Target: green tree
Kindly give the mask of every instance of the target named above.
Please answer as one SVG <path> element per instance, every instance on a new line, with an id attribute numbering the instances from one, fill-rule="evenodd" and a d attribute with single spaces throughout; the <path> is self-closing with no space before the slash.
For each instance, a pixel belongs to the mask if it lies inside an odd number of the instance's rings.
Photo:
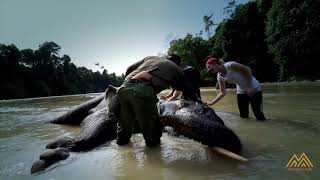
<path id="1" fill-rule="evenodd" d="M 0 93 L 0 97 L 9 98 L 19 98 L 24 95 L 24 82 L 23 77 L 24 79 L 22 68 L 19 61 L 21 57 L 21 54 L 18 48 L 14 45 L 13 44 L 9 45 L 0 44 Z M 22 77 L 18 76 L 22 74 Z"/>
<path id="2" fill-rule="evenodd" d="M 291 77 L 318 78 L 320 77 L 319 71 L 316 65 L 318 60 L 320 49 L 320 6 L 318 1 L 308 0 L 273 0 L 271 8 L 267 15 L 266 29 L 267 41 L 270 52 L 275 56 L 274 60 L 279 66 L 279 80 L 286 80 Z"/>
<path id="3" fill-rule="evenodd" d="M 237 1 L 235 0 L 226 0 L 228 1 L 228 5 L 222 9 L 224 9 L 224 12 L 223 13 L 228 16 L 231 15 L 237 6 Z"/>
<path id="4" fill-rule="evenodd" d="M 205 70 L 204 72 L 203 70 L 205 67 L 205 59 L 210 53 L 210 46 L 209 42 L 203 39 L 199 36 L 194 36 L 190 34 L 187 34 L 186 37 L 172 41 L 168 50 L 168 54 L 173 54 L 171 53 L 178 54 L 182 59 L 182 65 L 185 66 L 192 66 L 199 70 L 201 74 L 201 85 L 208 85 L 208 75 Z"/>
<path id="5" fill-rule="evenodd" d="M 21 58 L 20 60 L 23 65 L 27 67 L 30 67 L 31 68 L 36 66 L 37 65 L 35 61 L 35 55 L 33 50 L 31 49 L 25 49 L 20 51 L 21 53 Z"/>
<path id="6" fill-rule="evenodd" d="M 251 67 L 255 76 L 261 81 L 272 81 L 276 80 L 277 68 L 275 64 L 272 60 L 273 57 L 268 52 L 267 46 L 265 42 L 265 24 L 264 26 L 265 14 L 260 12 L 256 2 L 249 2 L 243 5 L 238 5 L 233 14 L 228 19 L 223 22 L 217 27 L 215 37 L 215 41 L 214 45 L 212 49 L 212 53 L 216 54 L 222 57 L 227 60 L 231 60 L 239 62 L 243 64 Z"/>
<path id="7" fill-rule="evenodd" d="M 118 86 L 122 84 L 124 77 L 118 77 L 114 74 L 107 74 L 107 70 L 104 70 L 102 76 L 99 71 L 95 72 L 84 67 L 77 67 L 68 55 L 64 55 L 60 57 L 59 52 L 61 48 L 60 46 L 53 42 L 45 42 L 39 46 L 39 48 L 35 50 L 29 49 L 20 50 L 14 45 L 8 45 L 0 44 L 0 99 L 6 99 L 32 97 L 72 94 L 99 92 L 104 91 L 108 84 Z"/>
<path id="8" fill-rule="evenodd" d="M 215 23 L 214 24 L 213 15 L 212 13 L 211 15 L 207 16 L 209 15 L 206 15 L 203 17 L 203 21 L 205 25 L 205 32 L 207 33 L 208 39 L 211 37 L 212 33 L 211 29 L 214 25 L 218 25 Z M 203 33 L 201 32 L 200 32 L 199 35 Z"/>
<path id="9" fill-rule="evenodd" d="M 168 50 L 168 54 L 174 53 L 180 55 L 182 59 L 182 65 L 189 65 L 194 67 L 198 69 L 198 70 L 202 69 L 205 64 L 204 63 L 205 57 L 209 55 L 209 51 L 210 49 L 207 41 L 198 36 L 194 37 L 190 34 L 187 34 L 186 37 L 172 41 Z"/>

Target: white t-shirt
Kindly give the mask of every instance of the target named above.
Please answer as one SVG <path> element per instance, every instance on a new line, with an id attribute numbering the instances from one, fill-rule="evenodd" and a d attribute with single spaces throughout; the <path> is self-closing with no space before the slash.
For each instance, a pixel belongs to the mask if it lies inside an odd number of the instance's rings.
<path id="1" fill-rule="evenodd" d="M 226 70 L 226 75 L 224 76 L 223 77 L 221 73 L 217 73 L 217 78 L 218 82 L 226 82 L 234 84 L 236 84 L 237 90 L 237 94 L 243 94 L 247 93 L 248 87 L 248 81 L 246 77 L 242 73 L 232 70 L 231 65 L 235 63 L 237 63 L 233 61 L 232 61 L 224 63 L 224 66 Z M 256 78 L 252 76 L 252 85 L 255 93 L 256 92 L 261 91 L 260 83 L 256 80 Z"/>

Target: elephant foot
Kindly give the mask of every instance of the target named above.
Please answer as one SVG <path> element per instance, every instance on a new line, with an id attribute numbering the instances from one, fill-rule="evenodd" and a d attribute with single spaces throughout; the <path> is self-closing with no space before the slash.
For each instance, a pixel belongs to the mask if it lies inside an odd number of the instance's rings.
<path id="1" fill-rule="evenodd" d="M 56 149 L 49 149 L 45 151 L 45 152 L 40 155 L 40 160 L 43 160 L 47 162 L 54 162 L 65 159 L 69 156 L 69 151 L 70 153 L 69 149 L 65 148 L 58 148 Z"/>
<path id="2" fill-rule="evenodd" d="M 177 131 L 176 132 L 174 128 L 169 126 L 165 126 L 164 128 L 163 126 L 163 132 L 165 132 L 170 135 L 173 136 L 179 137 L 178 136 L 180 135 Z"/>
<path id="3" fill-rule="evenodd" d="M 46 149 L 55 149 L 60 147 L 63 148 L 72 149 L 70 148 L 74 147 L 75 143 L 74 141 L 75 141 L 73 137 L 63 136 L 64 137 L 59 137 L 50 142 L 46 145 Z"/>
<path id="4" fill-rule="evenodd" d="M 69 149 L 65 148 L 59 148 L 57 149 L 49 149 L 45 151 L 45 152 L 41 154 L 39 160 L 35 161 L 32 166 L 31 169 L 31 174 L 34 174 L 43 171 L 48 167 L 57 162 L 61 160 L 63 160 L 69 157 Z"/>
<path id="5" fill-rule="evenodd" d="M 47 165 L 45 161 L 41 160 L 38 160 L 34 162 L 31 168 L 31 174 L 33 174 L 44 171 L 48 166 L 49 166 L 51 165 Z"/>

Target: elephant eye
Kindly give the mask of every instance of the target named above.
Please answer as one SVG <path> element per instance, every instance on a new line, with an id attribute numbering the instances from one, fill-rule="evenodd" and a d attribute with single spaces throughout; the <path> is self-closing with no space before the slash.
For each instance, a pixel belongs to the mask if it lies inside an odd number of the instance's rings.
<path id="1" fill-rule="evenodd" d="M 200 109 L 200 113 L 206 113 L 208 110 L 208 108 L 206 107 L 204 107 Z"/>

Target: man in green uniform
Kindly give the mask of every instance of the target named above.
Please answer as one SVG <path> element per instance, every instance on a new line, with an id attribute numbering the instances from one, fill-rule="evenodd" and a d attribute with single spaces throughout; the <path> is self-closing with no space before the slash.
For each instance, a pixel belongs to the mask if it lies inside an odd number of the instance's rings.
<path id="1" fill-rule="evenodd" d="M 156 104 L 158 100 L 156 94 L 167 88 L 172 87 L 175 89 L 183 91 L 186 97 L 193 100 L 197 100 L 194 92 L 189 92 L 182 69 L 174 63 L 168 59 L 155 56 L 149 56 L 127 68 L 125 81 L 119 89 L 117 93 L 118 95 L 121 108 L 120 109 L 119 121 L 117 131 L 117 145 L 123 145 L 128 144 L 136 121 L 141 130 L 147 146 L 151 147 L 156 146 L 160 143 L 160 138 L 162 134 L 162 129 L 160 125 L 159 116 Z"/>

